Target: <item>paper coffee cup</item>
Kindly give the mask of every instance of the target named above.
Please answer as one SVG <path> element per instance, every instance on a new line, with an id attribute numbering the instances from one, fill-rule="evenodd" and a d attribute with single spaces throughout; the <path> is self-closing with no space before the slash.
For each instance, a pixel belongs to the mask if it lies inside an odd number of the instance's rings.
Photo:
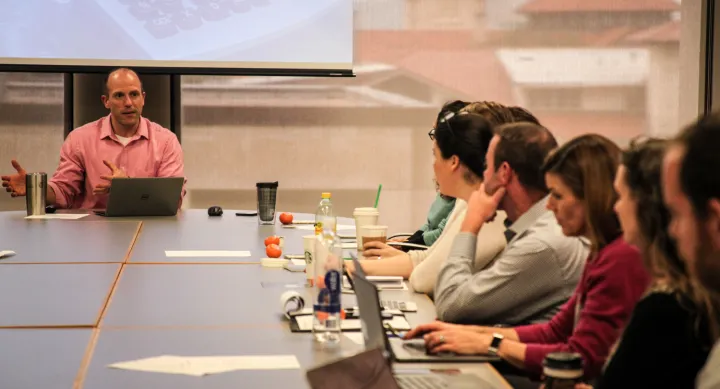
<path id="1" fill-rule="evenodd" d="M 362 251 L 362 247 L 361 232 L 363 227 L 369 225 L 377 225 L 379 216 L 379 212 L 376 208 L 370 207 L 364 207 L 360 208 L 355 208 L 353 215 L 355 223 L 356 231 L 356 237 L 358 253 Z"/>
<path id="2" fill-rule="evenodd" d="M 387 236 L 388 226 L 376 225 L 364 225 L 360 230 L 360 239 L 358 242 L 359 249 L 369 242 L 374 241 L 378 241 L 384 243 L 387 241 Z"/>
<path id="3" fill-rule="evenodd" d="M 306 264 L 306 278 L 311 286 L 314 279 L 314 263 L 313 259 L 316 237 L 315 235 L 303 235 L 303 241 L 304 253 Z"/>

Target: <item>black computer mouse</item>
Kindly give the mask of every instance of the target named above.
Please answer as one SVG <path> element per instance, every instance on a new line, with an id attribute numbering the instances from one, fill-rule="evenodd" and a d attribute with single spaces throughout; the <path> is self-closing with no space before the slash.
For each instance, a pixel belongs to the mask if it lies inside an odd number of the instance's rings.
<path id="1" fill-rule="evenodd" d="M 56 209 L 55 206 L 51 205 L 47 205 L 45 209 L 45 212 L 49 214 L 55 213 Z"/>
<path id="2" fill-rule="evenodd" d="M 221 216 L 223 213 L 223 211 L 221 207 L 219 206 L 212 206 L 208 208 L 208 215 L 211 216 Z"/>

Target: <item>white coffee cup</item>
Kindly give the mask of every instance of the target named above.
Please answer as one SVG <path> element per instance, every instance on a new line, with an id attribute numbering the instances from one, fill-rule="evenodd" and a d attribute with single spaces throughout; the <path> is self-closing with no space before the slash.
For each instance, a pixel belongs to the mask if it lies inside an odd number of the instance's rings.
<path id="1" fill-rule="evenodd" d="M 314 260 L 313 262 L 315 244 L 316 240 L 316 235 L 304 235 L 303 240 L 304 253 L 306 264 L 306 278 L 310 287 L 314 282 Z"/>
<path id="2" fill-rule="evenodd" d="M 357 248 L 360 253 L 362 250 L 362 245 L 361 232 L 363 227 L 367 225 L 377 225 L 379 217 L 379 212 L 377 208 L 369 207 L 362 207 L 360 208 L 355 208 L 353 215 L 355 221 L 356 233 Z"/>

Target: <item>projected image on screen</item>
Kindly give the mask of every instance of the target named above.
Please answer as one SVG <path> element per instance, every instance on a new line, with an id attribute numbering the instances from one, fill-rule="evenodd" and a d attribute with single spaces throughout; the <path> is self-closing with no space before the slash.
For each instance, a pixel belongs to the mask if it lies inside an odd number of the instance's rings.
<path id="1" fill-rule="evenodd" d="M 124 65 L 174 67 L 246 67 L 350 69 L 352 61 L 352 0 L 4 0 L 0 14 L 0 64 L 78 65 L 82 66 L 107 65 L 119 60 Z"/>

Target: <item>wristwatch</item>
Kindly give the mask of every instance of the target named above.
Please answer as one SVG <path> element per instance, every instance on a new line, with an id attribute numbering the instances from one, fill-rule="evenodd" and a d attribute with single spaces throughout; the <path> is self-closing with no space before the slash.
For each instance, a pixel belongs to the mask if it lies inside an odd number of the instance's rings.
<path id="1" fill-rule="evenodd" d="M 492 356 L 497 356 L 498 354 L 499 348 L 501 343 L 504 338 L 504 336 L 498 333 L 493 333 L 493 337 L 490 345 L 488 349 L 488 353 Z"/>

